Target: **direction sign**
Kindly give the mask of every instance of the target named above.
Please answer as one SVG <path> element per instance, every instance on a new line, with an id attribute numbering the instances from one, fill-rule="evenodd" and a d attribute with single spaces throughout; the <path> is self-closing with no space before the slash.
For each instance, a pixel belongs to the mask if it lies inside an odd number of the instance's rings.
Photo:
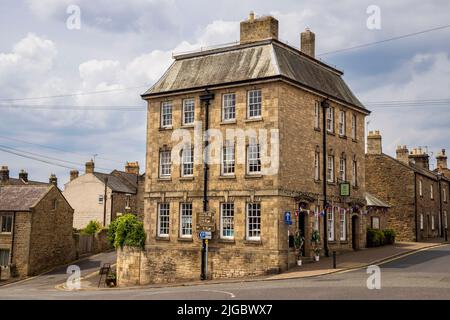
<path id="1" fill-rule="evenodd" d="M 200 231 L 199 234 L 199 238 L 202 240 L 212 239 L 212 233 L 209 231 Z"/>
<path id="2" fill-rule="evenodd" d="M 286 225 L 292 225 L 292 218 L 291 213 L 290 211 L 286 211 L 284 215 L 284 220 Z"/>
<path id="3" fill-rule="evenodd" d="M 196 227 L 198 232 L 202 231 L 206 231 L 213 232 L 215 231 L 215 216 L 214 218 L 215 212 L 213 211 L 208 211 L 204 212 L 198 212 L 197 215 L 197 223 Z"/>

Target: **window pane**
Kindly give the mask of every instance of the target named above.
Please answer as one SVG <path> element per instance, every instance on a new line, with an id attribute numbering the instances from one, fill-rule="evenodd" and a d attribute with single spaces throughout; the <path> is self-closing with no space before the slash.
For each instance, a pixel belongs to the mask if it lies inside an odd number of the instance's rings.
<path id="1" fill-rule="evenodd" d="M 8 266 L 9 264 L 9 257 L 10 251 L 7 249 L 0 249 L 0 266 Z"/>
<path id="2" fill-rule="evenodd" d="M 247 239 L 254 240 L 260 240 L 261 220 L 260 204 L 256 203 L 251 203 L 247 204 Z"/>
<path id="3" fill-rule="evenodd" d="M 182 176 L 192 176 L 193 174 L 193 149 L 191 148 L 186 148 L 188 149 L 183 149 L 182 154 Z"/>
<path id="4" fill-rule="evenodd" d="M 235 94 L 233 93 L 231 94 L 224 94 L 223 97 L 223 103 L 222 112 L 223 120 L 234 120 L 235 118 Z"/>
<path id="5" fill-rule="evenodd" d="M 247 153 L 248 165 L 247 163 L 249 173 L 259 173 L 261 170 L 260 148 L 260 144 L 250 144 L 247 149 Z"/>
<path id="6" fill-rule="evenodd" d="M 261 90 L 253 90 L 248 92 L 248 117 L 251 118 L 260 117 L 261 115 L 261 107 L 262 101 L 261 94 Z"/>
<path id="7" fill-rule="evenodd" d="M 334 241 L 335 237 L 334 236 L 334 209 L 332 208 L 328 208 L 327 211 L 327 224 L 328 236 L 328 240 L 333 241 Z"/>
<path id="8" fill-rule="evenodd" d="M 233 144 L 227 142 L 224 148 L 223 147 L 222 164 L 222 174 L 226 175 L 230 175 L 234 174 L 235 170 L 235 148 Z"/>
<path id="9" fill-rule="evenodd" d="M 183 100 L 183 124 L 193 124 L 194 122 L 194 116 L 195 100 L 193 99 L 187 99 Z"/>
<path id="10" fill-rule="evenodd" d="M 158 225 L 159 223 L 158 230 L 158 235 L 161 236 L 168 236 L 169 234 L 169 212 L 170 207 L 169 203 L 161 203 L 160 205 L 159 203 L 158 218 Z"/>
<path id="11" fill-rule="evenodd" d="M 167 150 L 160 152 L 160 176 L 170 176 L 171 174 L 171 151 Z"/>
<path id="12" fill-rule="evenodd" d="M 170 102 L 163 102 L 161 106 L 161 126 L 164 127 L 168 127 L 172 125 L 172 103 Z"/>
<path id="13" fill-rule="evenodd" d="M 181 236 L 188 236 L 188 237 L 192 236 L 192 203 L 182 203 L 181 206 L 180 226 L 181 232 Z"/>
<path id="14" fill-rule="evenodd" d="M 221 237 L 224 238 L 233 238 L 234 236 L 234 204 L 232 203 L 222 203 L 221 206 Z"/>

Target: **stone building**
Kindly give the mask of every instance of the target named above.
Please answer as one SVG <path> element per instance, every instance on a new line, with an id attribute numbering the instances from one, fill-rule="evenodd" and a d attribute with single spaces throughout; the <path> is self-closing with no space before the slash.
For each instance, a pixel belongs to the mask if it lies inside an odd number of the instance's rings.
<path id="1" fill-rule="evenodd" d="M 74 245 L 72 233 L 73 210 L 58 188 L 51 184 L 43 184 L 39 185 L 8 185 L 0 186 L 0 264 L 2 268 L 2 280 L 6 276 L 15 274 L 21 277 L 38 274 L 52 267 L 70 262 L 74 259 Z"/>
<path id="2" fill-rule="evenodd" d="M 386 227 L 396 231 L 398 240 L 407 241 L 419 241 L 443 236 L 448 223 L 450 208 L 448 200 L 449 196 L 449 186 L 450 180 L 443 175 L 439 175 L 429 169 L 429 155 L 420 148 L 415 148 L 410 153 L 406 146 L 398 146 L 396 152 L 396 159 L 382 152 L 382 138 L 379 131 L 370 131 L 368 137 L 366 160 L 366 187 L 367 191 L 391 205 L 388 216 Z"/>
<path id="3" fill-rule="evenodd" d="M 214 214 L 215 231 L 209 243 L 208 269 L 210 278 L 237 277 L 281 272 L 296 261 L 294 249 L 288 247 L 288 228 L 292 235 L 298 227 L 306 238 L 304 255 L 311 256 L 310 236 L 314 227 L 327 238 L 330 250 L 350 250 L 365 246 L 365 237 L 361 212 L 365 205 L 364 146 L 364 118 L 369 112 L 352 93 L 342 78 L 342 72 L 314 58 L 315 36 L 309 29 L 302 34 L 301 50 L 278 41 L 278 22 L 273 16 L 256 18 L 251 14 L 248 20 L 241 22 L 240 44 L 174 56 L 175 61 L 158 82 L 142 96 L 148 103 L 148 118 L 144 224 L 147 234 L 146 248 L 139 260 L 131 253 L 119 252 L 118 263 L 120 284 L 165 282 L 200 278 L 202 241 L 198 238 L 197 215 L 205 210 Z M 206 158 L 202 158 L 202 136 L 207 126 L 214 131 L 208 131 L 210 146 L 218 147 Z M 350 197 L 340 197 L 340 182 L 350 182 Z M 195 139 L 177 145 L 180 132 Z M 323 143 L 324 131 L 327 140 L 325 181 Z M 288 227 L 284 221 L 285 212 L 290 212 L 294 223 Z M 328 213 L 325 217 L 323 188 L 327 188 Z M 324 235 L 324 218 L 329 224 Z M 204 171 L 204 160 L 209 164 Z"/>
<path id="4" fill-rule="evenodd" d="M 388 229 L 388 223 L 387 225 L 389 215 L 389 211 L 388 211 L 391 206 L 385 202 L 377 198 L 373 195 L 367 192 L 366 196 L 367 219 L 366 217 L 367 224 L 367 228 L 368 227 L 375 229 L 383 230 Z"/>
<path id="5" fill-rule="evenodd" d="M 96 172 L 94 163 L 92 160 L 86 163 L 85 170 L 85 174 L 80 176 L 77 170 L 70 171 L 70 181 L 66 183 L 63 194 L 74 209 L 73 227 L 77 229 L 82 229 L 92 220 L 97 221 L 106 226 L 119 215 L 127 213 L 134 213 L 141 217 L 143 216 L 143 204 L 137 200 L 143 197 L 138 195 L 138 190 L 143 189 L 144 176 L 139 174 L 139 164 L 136 162 L 126 162 L 125 171 L 114 170 L 108 174 Z"/>
<path id="6" fill-rule="evenodd" d="M 0 186 L 9 185 L 45 185 L 49 183 L 36 181 L 29 180 L 28 175 L 26 171 L 22 169 L 18 174 L 18 178 L 14 178 L 10 176 L 10 171 L 8 167 L 8 166 L 3 165 L 0 169 Z"/>

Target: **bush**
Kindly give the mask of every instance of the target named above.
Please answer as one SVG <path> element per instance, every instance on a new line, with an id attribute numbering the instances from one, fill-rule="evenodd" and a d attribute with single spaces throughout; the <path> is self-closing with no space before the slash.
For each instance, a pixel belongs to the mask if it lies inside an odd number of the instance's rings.
<path id="1" fill-rule="evenodd" d="M 102 229 L 102 228 L 101 224 L 97 221 L 95 220 L 91 220 L 84 229 L 80 230 L 83 235 L 93 235 Z"/>
<path id="2" fill-rule="evenodd" d="M 376 247 L 381 246 L 384 244 L 385 238 L 383 231 L 377 229 L 369 228 L 367 230 L 367 247 Z"/>
<path id="3" fill-rule="evenodd" d="M 385 240 L 384 243 L 387 244 L 393 244 L 395 243 L 395 239 L 396 235 L 395 231 L 391 229 L 385 229 L 383 232 Z"/>
<path id="4" fill-rule="evenodd" d="M 125 245 L 127 246 L 143 248 L 145 244 L 146 236 L 142 222 L 138 221 L 137 217 L 132 214 L 126 214 L 115 219 L 110 225 L 108 231 L 108 240 L 116 249 L 121 248 Z"/>

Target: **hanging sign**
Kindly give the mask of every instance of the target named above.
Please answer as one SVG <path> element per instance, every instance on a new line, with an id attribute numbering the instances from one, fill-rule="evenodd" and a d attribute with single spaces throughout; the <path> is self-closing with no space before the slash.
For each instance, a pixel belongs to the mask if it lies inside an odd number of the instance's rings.
<path id="1" fill-rule="evenodd" d="M 350 183 L 346 182 L 342 182 L 341 184 L 340 182 L 340 196 L 342 197 L 346 197 L 350 196 Z"/>

